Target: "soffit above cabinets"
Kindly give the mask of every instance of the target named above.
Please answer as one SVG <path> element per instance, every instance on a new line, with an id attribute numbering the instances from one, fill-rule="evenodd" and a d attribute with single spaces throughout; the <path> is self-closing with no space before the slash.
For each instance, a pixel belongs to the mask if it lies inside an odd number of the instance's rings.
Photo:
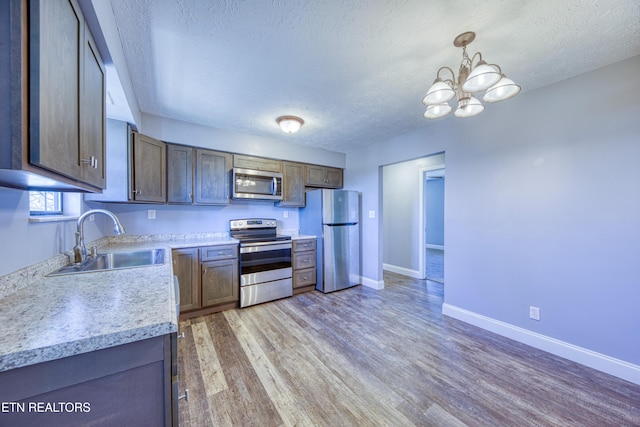
<path id="1" fill-rule="evenodd" d="M 342 152 L 346 152 L 435 123 L 425 121 L 421 101 L 440 66 L 458 67 L 462 52 L 451 43 L 455 36 L 466 31 L 475 31 L 477 35 L 469 53 L 480 51 L 486 61 L 496 63 L 527 92 L 640 54 L 640 8 L 636 0 L 572 0 L 506 1 L 394 0 L 378 1 L 338 0 L 326 2 L 311 0 L 282 1 L 278 0 L 235 1 L 229 0 L 110 0 L 134 91 L 141 111 L 145 113 Z M 300 133 L 283 135 L 274 119 L 282 115 L 297 115 L 306 121 Z"/>

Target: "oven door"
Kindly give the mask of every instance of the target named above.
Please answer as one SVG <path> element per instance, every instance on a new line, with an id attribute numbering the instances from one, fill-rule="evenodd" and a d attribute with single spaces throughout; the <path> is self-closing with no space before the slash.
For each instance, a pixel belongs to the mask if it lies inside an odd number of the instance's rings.
<path id="1" fill-rule="evenodd" d="M 289 278 L 292 276 L 292 243 L 288 241 L 286 242 L 274 242 L 242 243 L 240 249 L 240 260 L 241 286 L 247 286 L 267 282 Z"/>

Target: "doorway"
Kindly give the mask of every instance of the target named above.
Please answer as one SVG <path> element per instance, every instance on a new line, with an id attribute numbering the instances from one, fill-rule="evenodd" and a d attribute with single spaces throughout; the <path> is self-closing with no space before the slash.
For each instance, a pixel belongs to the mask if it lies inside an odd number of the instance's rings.
<path id="1" fill-rule="evenodd" d="M 425 276 L 427 280 L 435 281 L 440 283 L 444 283 L 444 196 L 445 174 L 444 168 L 439 169 L 425 170 L 423 176 L 424 182 L 423 193 L 424 215 L 424 240 Z"/>
<path id="2" fill-rule="evenodd" d="M 382 230 L 382 252 L 383 270 L 418 279 L 426 279 L 425 222 L 425 202 L 426 172 L 439 170 L 442 175 L 445 165 L 445 153 L 437 153 L 432 155 L 393 164 L 386 165 L 381 168 L 382 200 L 381 212 Z"/>

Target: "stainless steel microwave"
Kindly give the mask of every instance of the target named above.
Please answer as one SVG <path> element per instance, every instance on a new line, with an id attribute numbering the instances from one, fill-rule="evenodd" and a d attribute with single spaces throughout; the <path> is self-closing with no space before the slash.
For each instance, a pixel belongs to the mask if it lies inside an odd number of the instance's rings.
<path id="1" fill-rule="evenodd" d="M 232 185 L 232 199 L 253 199 L 276 200 L 282 200 L 282 185 L 283 173 L 237 168 L 233 168 Z"/>

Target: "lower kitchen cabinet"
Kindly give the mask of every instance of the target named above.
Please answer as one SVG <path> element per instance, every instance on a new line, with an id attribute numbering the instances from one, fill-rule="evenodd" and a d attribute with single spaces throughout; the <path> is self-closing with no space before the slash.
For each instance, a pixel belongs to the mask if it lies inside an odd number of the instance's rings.
<path id="1" fill-rule="evenodd" d="M 315 289 L 316 279 L 316 238 L 309 239 L 299 239 L 293 240 L 293 257 L 292 261 L 293 269 L 293 293 L 296 294 L 309 291 Z"/>
<path id="2" fill-rule="evenodd" d="M 188 248 L 184 249 L 176 249 L 172 250 L 173 273 L 178 277 L 180 289 L 180 311 L 188 311 L 200 308 L 201 304 L 200 279 L 199 281 L 200 268 L 198 258 L 198 248 Z"/>
<path id="3" fill-rule="evenodd" d="M 238 246 L 234 245 L 220 245 L 201 247 L 176 249 L 172 250 L 173 264 L 173 272 L 178 277 L 180 288 L 181 320 L 238 307 L 239 299 L 239 283 Z"/>
<path id="4" fill-rule="evenodd" d="M 63 426 L 80 425 L 103 426 L 171 426 L 177 417 L 177 396 L 172 394 L 172 366 L 178 355 L 172 355 L 172 340 L 177 339 L 174 333 L 19 368 L 0 373 L 0 402 L 12 402 L 14 410 L 0 414 L 0 424 L 10 426 Z"/>
<path id="5" fill-rule="evenodd" d="M 239 298 L 238 269 L 238 262 L 236 258 L 228 260 L 208 261 L 201 263 L 202 301 L 204 307 L 217 305 L 232 302 L 237 302 Z"/>

